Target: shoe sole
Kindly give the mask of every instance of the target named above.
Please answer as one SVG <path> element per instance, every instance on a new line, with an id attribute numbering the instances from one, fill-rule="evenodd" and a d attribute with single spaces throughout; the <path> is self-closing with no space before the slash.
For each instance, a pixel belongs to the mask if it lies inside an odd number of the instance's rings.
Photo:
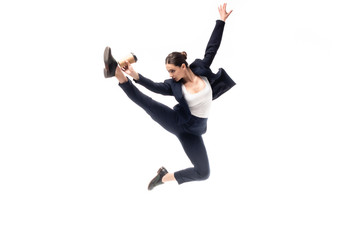
<path id="1" fill-rule="evenodd" d="M 109 59 L 111 55 L 111 49 L 110 47 L 106 47 L 104 53 L 104 59 L 105 67 L 106 71 L 109 71 Z"/>
<path id="2" fill-rule="evenodd" d="M 114 76 L 110 72 L 109 63 L 109 59 L 112 58 L 111 52 L 111 48 L 110 47 L 106 47 L 104 51 L 104 62 L 105 66 L 104 71 L 104 77 L 106 78 L 110 78 Z"/>
<path id="3" fill-rule="evenodd" d="M 107 78 L 111 77 L 108 71 L 108 69 L 107 71 L 104 67 L 103 71 L 104 69 L 104 77 Z"/>

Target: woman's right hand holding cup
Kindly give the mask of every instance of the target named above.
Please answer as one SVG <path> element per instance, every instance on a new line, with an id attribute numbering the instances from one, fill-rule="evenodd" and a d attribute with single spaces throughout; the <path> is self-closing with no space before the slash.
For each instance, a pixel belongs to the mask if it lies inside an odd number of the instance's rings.
<path id="1" fill-rule="evenodd" d="M 135 80 L 139 80 L 139 75 L 134 69 L 129 61 L 126 61 L 126 65 L 122 68 L 122 71 L 129 75 L 130 76 Z"/>

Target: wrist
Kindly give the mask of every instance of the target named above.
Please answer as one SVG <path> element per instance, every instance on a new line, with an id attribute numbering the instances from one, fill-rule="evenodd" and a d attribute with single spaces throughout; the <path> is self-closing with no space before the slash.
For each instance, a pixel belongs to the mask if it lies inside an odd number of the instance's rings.
<path id="1" fill-rule="evenodd" d="M 140 78 L 138 73 L 136 72 L 135 72 L 132 77 L 134 77 L 132 78 L 136 81 L 140 80 L 138 79 Z"/>

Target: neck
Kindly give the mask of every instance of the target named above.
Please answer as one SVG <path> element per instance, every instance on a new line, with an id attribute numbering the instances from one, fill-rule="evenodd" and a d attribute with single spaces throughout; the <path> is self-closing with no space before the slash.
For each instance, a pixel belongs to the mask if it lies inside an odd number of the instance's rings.
<path id="1" fill-rule="evenodd" d="M 194 81 L 196 77 L 196 75 L 192 72 L 193 71 L 189 68 L 188 67 L 184 77 L 183 78 L 184 81 L 187 82 L 194 82 Z"/>

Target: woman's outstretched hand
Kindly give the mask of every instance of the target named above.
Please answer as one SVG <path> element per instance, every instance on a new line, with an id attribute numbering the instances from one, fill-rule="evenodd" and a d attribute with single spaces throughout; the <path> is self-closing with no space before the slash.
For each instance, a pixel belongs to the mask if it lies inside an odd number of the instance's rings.
<path id="1" fill-rule="evenodd" d="M 126 62 L 127 65 L 126 66 L 122 68 L 122 71 L 129 75 L 130 76 L 135 80 L 139 80 L 139 76 L 137 72 L 134 69 L 131 64 L 127 61 Z"/>
<path id="2" fill-rule="evenodd" d="M 226 11 L 226 9 L 227 3 L 224 3 L 221 7 L 221 4 L 218 8 L 220 15 L 220 19 L 225 22 L 228 17 L 229 17 L 233 10 L 232 10 L 229 12 Z"/>

